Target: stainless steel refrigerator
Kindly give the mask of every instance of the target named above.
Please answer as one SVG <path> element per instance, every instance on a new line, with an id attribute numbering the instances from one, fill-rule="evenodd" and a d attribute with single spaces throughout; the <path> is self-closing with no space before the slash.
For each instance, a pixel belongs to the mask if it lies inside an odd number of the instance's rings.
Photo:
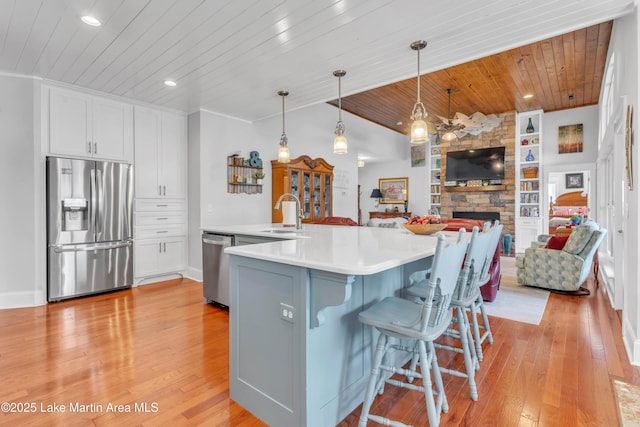
<path id="1" fill-rule="evenodd" d="M 123 163 L 49 157 L 46 162 L 47 174 L 47 185 L 48 301 L 52 301 L 129 287 L 133 284 L 132 200 L 133 196 L 133 171 L 131 165 Z"/>

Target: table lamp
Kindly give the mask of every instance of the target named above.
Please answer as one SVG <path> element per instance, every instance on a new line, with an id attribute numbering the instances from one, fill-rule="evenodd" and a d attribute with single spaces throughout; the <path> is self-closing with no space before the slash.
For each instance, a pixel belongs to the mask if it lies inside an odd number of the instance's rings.
<path id="1" fill-rule="evenodd" d="M 372 192 L 370 198 L 372 198 L 376 199 L 375 207 L 377 208 L 379 206 L 380 200 L 383 196 L 380 190 L 381 189 L 375 188 Z"/>

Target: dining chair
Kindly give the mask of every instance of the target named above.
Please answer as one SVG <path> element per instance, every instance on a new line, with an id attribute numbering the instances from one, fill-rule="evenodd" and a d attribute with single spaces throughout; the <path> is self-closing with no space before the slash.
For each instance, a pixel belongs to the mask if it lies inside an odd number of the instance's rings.
<path id="1" fill-rule="evenodd" d="M 404 424 L 370 412 L 376 394 L 383 394 L 385 384 L 422 392 L 424 395 L 429 425 L 439 425 L 441 411 L 447 412 L 448 405 L 433 342 L 445 332 L 451 322 L 452 314 L 449 305 L 456 286 L 459 270 L 450 268 L 450 265 L 462 265 L 468 242 L 461 230 L 455 243 L 445 244 L 446 237 L 442 235 L 438 236 L 431 272 L 427 285 L 428 293 L 424 301 L 417 302 L 397 297 L 388 297 L 361 312 L 358 317 L 363 324 L 373 326 L 379 333 L 369 380 L 359 421 L 359 427 L 365 427 L 369 419 L 384 425 L 404 426 Z M 409 359 L 416 353 L 420 362 L 420 370 L 403 369 L 408 358 L 401 358 L 399 366 L 392 365 L 393 361 L 398 360 L 398 352 L 407 352 Z M 397 376 L 401 378 L 411 378 L 422 379 L 422 384 L 399 380 Z M 409 340 L 410 345 L 403 345 L 404 340 Z"/>

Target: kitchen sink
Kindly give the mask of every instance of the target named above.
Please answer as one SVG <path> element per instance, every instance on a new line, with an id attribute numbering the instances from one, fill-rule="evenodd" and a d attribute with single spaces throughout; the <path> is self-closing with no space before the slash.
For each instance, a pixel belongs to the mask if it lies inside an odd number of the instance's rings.
<path id="1" fill-rule="evenodd" d="M 301 230 L 294 229 L 280 228 L 272 228 L 265 230 L 261 230 L 260 232 L 270 233 L 289 234 L 295 234 L 300 233 L 303 231 Z"/>

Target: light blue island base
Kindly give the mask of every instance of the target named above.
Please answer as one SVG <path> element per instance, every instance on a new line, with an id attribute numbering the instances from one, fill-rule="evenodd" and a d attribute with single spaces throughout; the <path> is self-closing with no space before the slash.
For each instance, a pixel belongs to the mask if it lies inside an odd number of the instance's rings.
<path id="1" fill-rule="evenodd" d="M 378 334 L 358 321 L 358 313 L 370 305 L 390 295 L 400 296 L 404 280 L 414 271 L 426 268 L 430 262 L 428 258 L 393 267 L 377 273 L 365 275 L 348 275 L 231 254 L 230 259 L 230 397 L 269 425 L 281 427 L 327 426 L 336 425 L 362 402 L 370 371 L 372 352 L 371 348 Z"/>

